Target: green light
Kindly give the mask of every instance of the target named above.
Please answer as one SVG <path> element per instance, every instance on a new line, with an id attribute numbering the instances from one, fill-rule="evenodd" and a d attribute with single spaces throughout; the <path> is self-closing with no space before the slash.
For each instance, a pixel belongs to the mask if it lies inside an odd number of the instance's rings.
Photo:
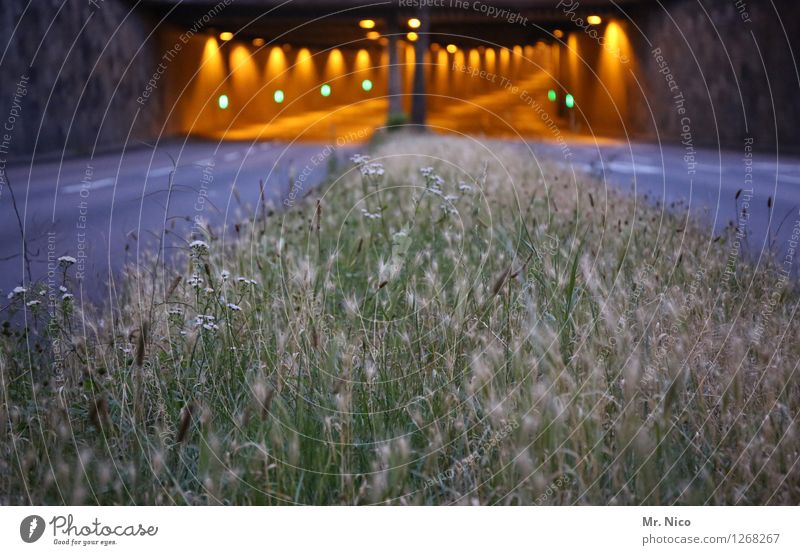
<path id="1" fill-rule="evenodd" d="M 575 104 L 575 101 L 573 95 L 569 94 L 567 94 L 565 98 L 565 103 L 568 109 L 569 108 L 573 108 Z"/>
<path id="2" fill-rule="evenodd" d="M 320 94 L 324 97 L 328 97 L 331 93 L 331 89 L 330 85 L 326 84 L 325 84 L 321 86 L 320 90 Z"/>
<path id="3" fill-rule="evenodd" d="M 273 97 L 275 102 L 281 104 L 284 100 L 285 96 L 283 91 L 279 89 L 274 92 L 274 93 Z"/>
<path id="4" fill-rule="evenodd" d="M 227 95 L 224 94 L 219 96 L 218 101 L 218 105 L 220 109 L 227 109 L 229 105 L 229 99 Z"/>
<path id="5" fill-rule="evenodd" d="M 557 94 L 555 90 L 551 89 L 549 89 L 547 95 L 548 99 L 552 102 L 555 102 L 557 99 Z"/>
<path id="6" fill-rule="evenodd" d="M 373 84 L 371 80 L 367 79 L 363 80 L 361 85 L 363 90 L 366 91 L 371 91 L 373 87 Z"/>

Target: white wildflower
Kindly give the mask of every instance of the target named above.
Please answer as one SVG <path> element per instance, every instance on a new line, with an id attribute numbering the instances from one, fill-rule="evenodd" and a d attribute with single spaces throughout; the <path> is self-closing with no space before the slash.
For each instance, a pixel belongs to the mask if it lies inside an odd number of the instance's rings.
<path id="1" fill-rule="evenodd" d="M 226 281 L 229 279 L 230 275 L 230 273 L 226 270 L 222 270 L 220 274 L 222 281 Z"/>
<path id="2" fill-rule="evenodd" d="M 362 175 L 369 176 L 380 176 L 384 175 L 385 171 L 383 165 L 374 161 L 373 163 L 365 164 L 361 166 L 360 170 Z"/>
<path id="3" fill-rule="evenodd" d="M 242 310 L 241 307 L 233 303 L 229 303 L 226 305 L 228 309 L 235 311 L 240 311 Z"/>
<path id="4" fill-rule="evenodd" d="M 202 326 L 204 327 L 209 324 L 213 325 L 215 318 L 213 315 L 201 315 L 196 316 L 194 320 L 194 326 Z"/>
<path id="5" fill-rule="evenodd" d="M 190 243 L 190 247 L 194 254 L 200 256 L 208 254 L 210 250 L 209 245 L 205 241 L 199 240 L 195 240 Z"/>
<path id="6" fill-rule="evenodd" d="M 29 307 L 33 307 L 41 304 L 42 303 L 38 300 L 32 300 L 30 301 L 29 301 L 25 304 Z"/>
<path id="7" fill-rule="evenodd" d="M 69 293 L 64 293 L 62 296 L 62 301 L 66 302 L 71 300 L 74 299 L 74 295 Z"/>
<path id="8" fill-rule="evenodd" d="M 381 215 L 377 213 L 371 213 L 366 210 L 367 209 L 361 208 L 361 212 L 364 217 L 368 219 L 380 219 Z"/>
<path id="9" fill-rule="evenodd" d="M 438 189 L 442 187 L 445 183 L 444 179 L 435 173 L 432 167 L 426 167 L 420 169 L 420 173 L 424 176 L 426 183 L 426 187 L 430 189 Z"/>
<path id="10" fill-rule="evenodd" d="M 58 262 L 62 265 L 66 267 L 67 267 L 77 262 L 76 258 L 69 256 L 62 256 L 58 258 Z"/>
<path id="11" fill-rule="evenodd" d="M 199 289 L 203 282 L 203 279 L 196 273 L 195 273 L 189 278 L 188 282 L 190 286 L 196 289 Z"/>
<path id="12" fill-rule="evenodd" d="M 16 286 L 8 295 L 8 299 L 12 299 L 14 297 L 18 295 L 24 294 L 28 290 L 25 288 L 20 286 Z"/>

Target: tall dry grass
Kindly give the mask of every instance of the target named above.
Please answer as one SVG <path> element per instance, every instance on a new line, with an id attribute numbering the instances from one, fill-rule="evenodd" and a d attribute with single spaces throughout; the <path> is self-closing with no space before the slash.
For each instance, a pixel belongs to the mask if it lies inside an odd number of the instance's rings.
<path id="1" fill-rule="evenodd" d="M 53 318 L 39 305 L 25 306 L 37 292 L 19 293 L 12 302 L 34 322 L 28 332 L 4 328 L 0 364 L 2 381 L 0 499 L 3 503 L 202 504 L 368 504 L 793 504 L 800 501 L 798 339 L 794 316 L 798 298 L 794 284 L 771 265 L 755 269 L 736 254 L 734 230 L 716 239 L 684 218 L 538 161 L 518 148 L 440 137 L 408 137 L 391 141 L 286 212 L 240 224 L 240 237 L 223 243 L 195 236 L 181 268 L 128 270 L 124 297 L 114 311 L 92 313 L 64 300 Z"/>

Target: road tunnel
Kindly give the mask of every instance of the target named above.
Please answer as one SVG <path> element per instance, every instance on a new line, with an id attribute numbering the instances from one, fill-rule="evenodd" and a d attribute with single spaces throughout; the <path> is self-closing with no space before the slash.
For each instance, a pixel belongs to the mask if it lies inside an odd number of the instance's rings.
<path id="1" fill-rule="evenodd" d="M 22 160 L 34 151 L 80 153 L 186 135 L 231 139 L 326 139 L 342 131 L 361 134 L 421 117 L 433 131 L 504 136 L 512 127 L 525 136 L 601 136 L 681 144 L 686 117 L 690 118 L 693 144 L 737 149 L 750 137 L 760 149 L 798 150 L 800 129 L 788 123 L 798 118 L 796 52 L 786 46 L 800 7 L 794 0 L 776 0 L 773 7 L 744 13 L 729 0 L 704 0 L 702 11 L 695 0 L 525 0 L 439 1 L 420 11 L 418 1 L 367 3 L 357 0 L 146 0 L 133 4 L 123 0 L 106 0 L 98 10 L 93 2 L 61 10 L 54 4 L 10 0 L 4 33 L 29 38 L 1 62 L 6 76 L 0 105 L 7 114 L 15 110 L 20 82 L 25 85 L 24 117 L 33 124 L 14 126 L 14 140 L 2 148 Z M 681 93 L 686 114 L 678 114 L 675 96 Z"/>
<path id="2" fill-rule="evenodd" d="M 558 140 L 576 134 L 625 134 L 630 90 L 636 81 L 634 56 L 624 20 L 592 14 L 581 17 L 581 27 L 560 18 L 510 23 L 475 14 L 464 21 L 464 13 L 428 12 L 417 15 L 413 12 L 370 18 L 360 16 L 293 27 L 291 19 L 260 28 L 213 27 L 187 36 L 186 28 L 177 26 L 162 37 L 164 52 L 176 52 L 165 75 L 170 128 L 181 133 L 228 140 L 328 140 L 341 137 L 365 137 L 377 130 L 409 122 L 415 101 L 425 103 L 425 126 L 436 132 L 479 134 L 492 137 L 532 137 Z M 420 29 L 424 16 L 431 19 L 427 34 Z M 422 89 L 415 81 L 422 73 Z M 393 77 L 399 86 L 391 87 Z"/>

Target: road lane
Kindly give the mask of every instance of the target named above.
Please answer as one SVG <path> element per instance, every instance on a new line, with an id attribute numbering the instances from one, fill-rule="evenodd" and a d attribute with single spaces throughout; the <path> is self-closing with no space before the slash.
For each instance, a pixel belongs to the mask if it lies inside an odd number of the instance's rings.
<path id="1" fill-rule="evenodd" d="M 326 143 L 288 145 L 280 142 L 245 143 L 237 142 L 216 143 L 192 140 L 187 143 L 168 142 L 155 149 L 144 147 L 87 158 L 77 158 L 9 168 L 7 175 L 13 189 L 24 230 L 34 281 L 46 279 L 48 251 L 54 256 L 72 256 L 85 263 L 82 291 L 77 283 L 67 284 L 71 293 L 100 303 L 109 298 L 109 283 L 125 264 L 146 260 L 145 254 L 157 248 L 161 232 L 165 230 L 165 252 L 168 256 L 177 249 L 185 249 L 196 222 L 208 223 L 214 233 L 219 233 L 225 225 L 251 216 L 260 201 L 260 180 L 264 182 L 265 199 L 279 205 L 289 190 L 292 178 L 309 165 L 310 171 L 303 185 L 309 190 L 325 177 L 331 156 L 341 162 L 358 148 L 357 144 L 348 144 L 326 157 Z M 5 306 L 7 293 L 22 283 L 26 272 L 20 228 L 9 191 L 5 190 L 0 197 L 0 272 L 1 306 Z M 317 161 L 322 154 L 324 162 Z"/>
<path id="2" fill-rule="evenodd" d="M 23 221 L 34 279 L 46 277 L 48 248 L 57 256 L 86 257 L 82 293 L 95 302 L 110 299 L 108 284 L 126 264 L 144 260 L 147 253 L 156 250 L 161 232 L 165 230 L 165 254 L 185 248 L 197 216 L 206 221 L 216 233 L 227 223 L 250 216 L 260 197 L 259 180 L 265 180 L 265 196 L 278 205 L 289 189 L 291 178 L 308 165 L 312 170 L 305 183 L 309 188 L 324 178 L 328 165 L 310 161 L 325 151 L 325 143 L 287 145 L 281 142 L 208 142 L 192 140 L 186 143 L 168 142 L 155 149 L 145 147 L 88 158 L 77 158 L 9 168 L 8 173 Z M 697 150 L 693 174 L 685 163 L 683 147 L 570 138 L 568 156 L 559 144 L 545 141 L 513 142 L 523 151 L 529 149 L 542 160 L 554 161 L 572 171 L 594 175 L 612 186 L 662 204 L 675 211 L 688 211 L 718 232 L 737 219 L 737 190 L 752 188 L 747 226 L 749 254 L 755 258 L 769 249 L 784 253 L 796 222 L 800 222 L 800 159 L 756 153 L 746 160 L 746 151 Z M 8 190 L 0 195 L 0 286 L 3 296 L 24 280 L 25 264 L 22 253 L 19 227 Z M 335 153 L 340 162 L 362 147 L 351 144 Z M 72 293 L 81 296 L 76 284 L 68 284 Z M 170 177 L 173 184 L 167 210 Z"/>
<path id="3" fill-rule="evenodd" d="M 555 161 L 578 175 L 588 174 L 602 180 L 609 185 L 666 207 L 675 212 L 688 213 L 711 228 L 718 234 L 727 226 L 741 224 L 747 235 L 747 255 L 755 261 L 770 251 L 782 257 L 786 253 L 793 230 L 800 221 L 800 157 L 746 151 L 743 143 L 741 151 L 731 150 L 697 149 L 694 154 L 694 165 L 687 164 L 684 158 L 686 151 L 682 146 L 616 141 L 593 141 L 586 139 L 570 139 L 568 157 L 555 143 L 529 142 L 529 146 L 536 156 Z M 747 215 L 742 218 L 742 207 L 749 196 Z"/>

